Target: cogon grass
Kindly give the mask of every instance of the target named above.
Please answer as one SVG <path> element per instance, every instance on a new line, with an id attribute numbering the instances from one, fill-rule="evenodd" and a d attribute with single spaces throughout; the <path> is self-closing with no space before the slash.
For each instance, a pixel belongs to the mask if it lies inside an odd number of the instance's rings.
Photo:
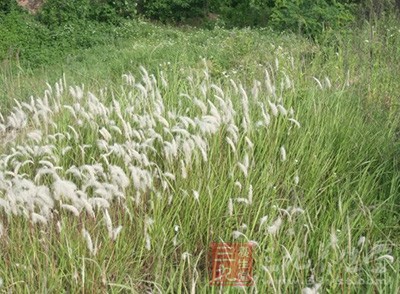
<path id="1" fill-rule="evenodd" d="M 0 204 L 7 219 L 24 218 L 40 228 L 49 228 L 55 222 L 59 232 L 70 239 L 68 256 L 74 256 L 72 248 L 96 261 L 107 260 L 102 256 L 114 254 L 118 256 L 101 265 L 112 271 L 112 263 L 129 264 L 136 270 L 145 270 L 145 281 L 135 283 L 138 290 L 143 285 L 155 283 L 168 290 L 173 288 L 178 268 L 189 266 L 188 275 L 179 279 L 181 284 L 191 283 L 195 277 L 189 273 L 200 272 L 195 287 L 203 287 L 207 274 L 204 267 L 185 261 L 196 259 L 209 241 L 253 241 L 259 245 L 257 279 L 256 287 L 261 291 L 272 285 L 275 290 L 303 290 L 308 293 L 314 293 L 321 289 L 339 289 L 328 282 L 346 273 L 346 265 L 368 271 L 372 265 L 365 265 L 359 260 L 374 253 L 376 261 L 392 264 L 397 261 L 386 246 L 376 254 L 372 247 L 356 253 L 355 257 L 343 265 L 339 264 L 341 256 L 348 256 L 347 248 L 357 246 L 350 236 L 336 235 L 336 227 L 331 225 L 325 234 L 318 229 L 324 221 L 314 217 L 320 208 L 310 205 L 319 194 L 309 198 L 300 185 L 313 173 L 301 174 L 296 161 L 296 146 L 306 156 L 310 156 L 297 140 L 296 132 L 300 133 L 310 122 L 304 122 L 291 111 L 292 103 L 285 104 L 285 99 L 279 99 L 275 80 L 269 67 L 265 72 L 265 81 L 251 90 L 238 80 L 222 84 L 213 83 L 207 68 L 201 76 L 190 77 L 195 83 L 189 84 L 187 93 L 174 93 L 183 98 L 180 107 L 164 98 L 171 90 L 160 88 L 172 85 L 166 81 L 159 83 L 154 75 L 141 68 L 141 80 L 127 73 L 123 77 L 123 94 L 116 100 L 90 92 L 83 87 L 68 87 L 65 79 L 60 80 L 53 89 L 49 87 L 44 98 L 32 99 L 29 108 L 19 104 L 3 121 L 18 140 L 5 140 L 6 150 L 0 157 Z M 336 194 L 322 192 L 335 189 L 328 170 L 320 178 L 324 184 L 313 190 L 329 197 Z M 154 258 L 166 254 L 172 260 L 166 265 L 155 265 Z M 324 252 L 319 254 L 307 246 L 308 242 L 316 246 L 318 239 L 324 244 Z M 108 276 L 109 285 L 114 285 L 117 278 L 121 284 L 129 284 L 129 278 L 114 277 Z M 299 282 L 298 287 L 280 282 L 282 276 Z M 336 267 L 324 274 L 324 266 L 335 262 Z M 81 232 L 78 238 L 65 230 L 66 225 L 72 231 Z M 11 231 L 15 222 L 11 221 L 7 226 Z M 25 144 L 21 143 L 26 137 L 31 139 Z M 367 246 L 366 238 L 360 245 Z M 3 236 L 10 233 L 3 229 Z M 99 275 L 92 269 L 93 276 Z M 311 277 L 316 277 L 309 285 Z"/>

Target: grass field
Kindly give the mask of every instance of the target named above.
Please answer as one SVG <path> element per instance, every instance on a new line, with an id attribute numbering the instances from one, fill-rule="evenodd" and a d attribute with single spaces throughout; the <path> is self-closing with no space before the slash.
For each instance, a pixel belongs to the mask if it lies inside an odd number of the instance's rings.
<path id="1" fill-rule="evenodd" d="M 11 293 L 37 292 L 128 293 L 220 293 L 396 293 L 400 287 L 400 202 L 399 119 L 400 25 L 389 21 L 331 35 L 318 44 L 292 34 L 278 34 L 266 29 L 209 30 L 164 27 L 142 22 L 133 24 L 132 37 L 111 44 L 78 51 L 46 66 L 33 68 L 14 59 L 3 60 L 0 73 L 0 253 L 0 291 Z M 251 242 L 254 246 L 254 285 L 250 287 L 210 287 L 208 251 L 212 242 Z"/>

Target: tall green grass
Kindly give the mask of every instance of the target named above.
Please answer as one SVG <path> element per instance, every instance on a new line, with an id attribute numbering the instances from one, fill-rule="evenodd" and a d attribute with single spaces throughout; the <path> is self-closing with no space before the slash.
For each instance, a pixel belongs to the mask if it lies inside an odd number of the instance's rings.
<path id="1" fill-rule="evenodd" d="M 1 77 L 3 117 L 15 110 L 13 100 L 28 101 L 31 94 L 42 98 L 48 80 L 54 93 L 48 96 L 64 105 L 78 104 L 89 109 L 89 90 L 109 109 L 109 117 L 123 130 L 123 119 L 150 136 L 148 127 L 136 123 L 134 114 L 155 116 L 158 106 L 151 94 L 158 88 L 165 108 L 162 115 L 172 127 L 182 116 L 201 119 L 203 113 L 193 102 L 195 97 L 206 103 L 208 115 L 215 115 L 207 99 L 223 114 L 216 95 L 231 103 L 236 113 L 232 122 L 238 129 L 237 141 L 230 145 L 227 139 L 233 137 L 228 125 L 221 124 L 216 133 L 201 135 L 208 145 L 206 162 L 199 148 L 187 166 L 187 177 L 182 171 L 181 162 L 185 157 L 183 148 L 169 160 L 162 142 L 155 141 L 153 150 L 140 150 L 155 164 L 147 168 L 161 172 L 161 179 L 154 179 L 152 188 L 138 193 L 133 183 L 124 190 L 125 201 L 112 201 L 109 213 L 113 227 L 123 226 L 114 242 L 108 233 L 107 218 L 101 208 L 96 210 L 94 219 L 83 209 L 77 217 L 57 204 L 47 225 L 34 224 L 31 216 L 21 213 L 7 215 L 2 209 L 0 246 L 3 261 L 0 265 L 1 290 L 20 292 L 117 292 L 213 293 L 222 291 L 217 287 L 210 287 L 207 267 L 209 244 L 216 241 L 235 242 L 254 241 L 254 286 L 245 289 L 225 288 L 224 292 L 297 293 L 354 293 L 396 293 L 399 288 L 399 196 L 398 85 L 396 79 L 400 29 L 396 22 L 389 22 L 371 28 L 368 24 L 356 31 L 332 35 L 319 45 L 292 35 L 277 35 L 267 30 L 180 30 L 143 24 L 143 34 L 118 45 L 96 47 L 64 61 L 62 65 L 39 69 L 24 68 L 12 63 L 4 64 Z M 109 155 L 107 164 L 97 143 L 104 135 L 99 132 L 102 127 L 108 128 L 112 136 L 107 143 L 109 147 L 137 140 L 112 131 L 105 118 L 100 115 L 86 121 L 80 113 L 75 119 L 67 107 L 48 116 L 55 124 L 35 123 L 30 114 L 27 127 L 2 133 L 0 175 L 11 182 L 15 172 L 33 180 L 39 169 L 47 165 L 40 156 L 17 170 L 18 162 L 24 162 L 27 157 L 16 155 L 13 161 L 4 159 L 19 146 L 54 144 L 54 157 L 46 159 L 60 167 L 59 176 L 80 185 L 86 184 L 65 171 L 72 166 L 101 164 L 107 173 L 110 164 L 120 166 L 128 173 L 127 161 L 116 153 Z M 154 129 L 167 141 L 179 138 L 179 133 L 168 134 L 157 117 Z M 69 86 L 85 84 L 82 101 L 69 93 Z M 93 252 L 82 233 L 84 228 L 89 234 L 98 252 Z M 55 132 L 70 134 L 73 139 L 48 139 Z M 157 81 L 147 85 L 146 73 L 138 67 L 142 64 Z M 35 127 L 43 132 L 36 144 L 31 133 Z M 200 125 L 186 127 L 190 133 L 201 134 Z M 45 175 L 40 183 L 52 187 L 53 180 Z M 270 114 L 270 124 L 266 127 L 262 107 Z M 124 119 L 118 117 L 114 100 L 119 102 Z M 55 82 L 65 90 L 57 99 Z M 242 123 L 246 117 L 246 94 L 249 108 L 247 127 Z M 282 106 L 276 115 L 269 101 Z M 80 137 L 75 140 L 69 124 L 76 129 Z M 0 198 L 6 199 L 7 189 L 1 188 Z M 135 84 L 125 76 L 129 71 L 135 79 Z M 144 85 L 148 98 L 136 83 Z M 84 143 L 93 145 L 82 151 Z M 57 81 L 65 73 L 65 80 Z"/>

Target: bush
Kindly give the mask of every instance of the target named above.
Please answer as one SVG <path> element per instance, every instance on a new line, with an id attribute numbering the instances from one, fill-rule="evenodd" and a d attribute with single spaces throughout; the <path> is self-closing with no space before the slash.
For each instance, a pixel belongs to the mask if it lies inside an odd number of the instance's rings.
<path id="1" fill-rule="evenodd" d="M 65 5 L 57 12 L 55 3 L 60 3 L 58 0 L 50 1 L 42 12 L 34 16 L 20 9 L 11 9 L 6 13 L 0 13 L 0 61 L 7 59 L 16 59 L 25 65 L 28 64 L 33 67 L 58 62 L 72 52 L 77 50 L 89 48 L 96 45 L 113 43 L 119 38 L 131 34 L 133 27 L 123 26 L 125 25 L 116 26 L 106 22 L 94 21 L 89 17 L 93 11 L 89 11 L 88 7 L 83 6 L 80 10 L 74 9 L 71 3 L 73 1 L 83 3 L 85 0 L 72 0 L 63 4 Z M 117 16 L 120 22 L 123 18 L 122 14 Z"/>
<path id="2" fill-rule="evenodd" d="M 345 3 L 343 4 L 333 0 L 299 0 L 295 1 L 289 0 L 277 0 L 271 16 L 271 25 L 279 30 L 288 30 L 310 36 L 314 38 L 318 36 L 327 29 L 338 29 L 343 26 L 354 20 L 354 10 L 355 6 Z"/>
<path id="3" fill-rule="evenodd" d="M 11 57 L 14 58 L 20 58 L 28 59 L 35 62 L 41 63 L 43 60 L 43 56 L 47 54 L 49 41 L 49 30 L 35 21 L 31 16 L 26 13 L 18 11 L 11 11 L 0 18 L 0 35 L 2 36 L 0 39 L 0 60 Z"/>
<path id="4" fill-rule="evenodd" d="M 131 19 L 137 16 L 137 11 L 136 9 L 137 5 L 137 0 L 123 0 L 119 1 L 109 0 L 90 0 L 90 4 L 92 8 L 92 11 L 90 15 L 90 19 L 102 22 L 110 22 L 115 24 L 119 24 L 122 19 Z"/>
<path id="5" fill-rule="evenodd" d="M 356 5 L 350 0 L 343 0 L 339 1 L 331 0 L 237 0 L 211 0 L 210 8 L 218 13 L 222 17 L 223 21 L 228 27 L 237 26 L 241 27 L 246 26 L 265 26 L 270 25 L 279 31 L 283 30 L 287 30 L 313 36 L 317 36 L 327 28 L 338 28 L 346 24 L 353 19 Z"/>
<path id="6" fill-rule="evenodd" d="M 136 0 L 115 1 L 111 0 L 71 0 L 67 1 L 61 0 L 47 0 L 38 15 L 39 22 L 40 21 L 48 26 L 59 26 L 63 24 L 84 21 L 91 21 L 104 22 L 116 24 L 120 23 L 122 19 L 133 18 L 136 16 Z"/>
<path id="7" fill-rule="evenodd" d="M 12 11 L 20 9 L 15 0 L 3 0 L 1 1 L 0 2 L 0 15 L 1 13 L 5 14 L 10 13 Z"/>
<path id="8" fill-rule="evenodd" d="M 138 11 L 147 18 L 159 20 L 165 22 L 178 22 L 183 21 L 190 18 L 194 18 L 204 16 L 207 8 L 206 1 L 200 0 L 139 0 L 138 5 Z"/>
<path id="9" fill-rule="evenodd" d="M 217 10 L 223 19 L 227 27 L 245 27 L 266 26 L 268 22 L 270 16 L 274 1 L 271 0 L 267 1 L 243 0 L 239 1 L 229 0 L 221 1 L 217 1 L 212 2 L 212 7 Z"/>

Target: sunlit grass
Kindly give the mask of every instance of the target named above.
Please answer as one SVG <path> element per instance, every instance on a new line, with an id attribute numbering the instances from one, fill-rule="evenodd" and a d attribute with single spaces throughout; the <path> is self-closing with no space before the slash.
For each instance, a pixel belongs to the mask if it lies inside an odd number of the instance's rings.
<path id="1" fill-rule="evenodd" d="M 101 53 L 104 47 L 85 53 L 81 62 L 73 62 L 62 70 L 58 67 L 49 68 L 38 75 L 23 75 L 23 68 L 12 67 L 1 79 L 9 84 L 6 96 L 8 105 L 0 118 L 0 135 L 2 154 L 0 158 L 0 245 L 3 262 L 0 266 L 1 290 L 20 292 L 52 292 L 62 290 L 70 292 L 195 292 L 208 293 L 221 290 L 209 286 L 207 256 L 210 242 L 254 242 L 254 286 L 247 288 L 247 292 L 274 293 L 326 293 L 395 293 L 399 286 L 399 169 L 397 103 L 393 96 L 398 85 L 392 85 L 396 65 L 369 71 L 371 65 L 376 66 L 385 60 L 359 60 L 359 53 L 348 47 L 352 40 L 340 41 L 336 51 L 325 45 L 318 46 L 291 36 L 268 36 L 267 32 L 250 30 L 184 31 L 149 27 L 155 33 L 134 44 L 128 41 L 110 53 Z M 31 82 L 39 93 L 30 99 L 17 95 L 29 90 Z M 44 73 L 52 76 L 53 84 L 46 86 Z M 376 88 L 390 98 L 390 105 L 376 92 Z M 386 50 L 377 43 L 374 48 L 383 55 Z M 99 56 L 113 60 L 95 62 Z"/>

